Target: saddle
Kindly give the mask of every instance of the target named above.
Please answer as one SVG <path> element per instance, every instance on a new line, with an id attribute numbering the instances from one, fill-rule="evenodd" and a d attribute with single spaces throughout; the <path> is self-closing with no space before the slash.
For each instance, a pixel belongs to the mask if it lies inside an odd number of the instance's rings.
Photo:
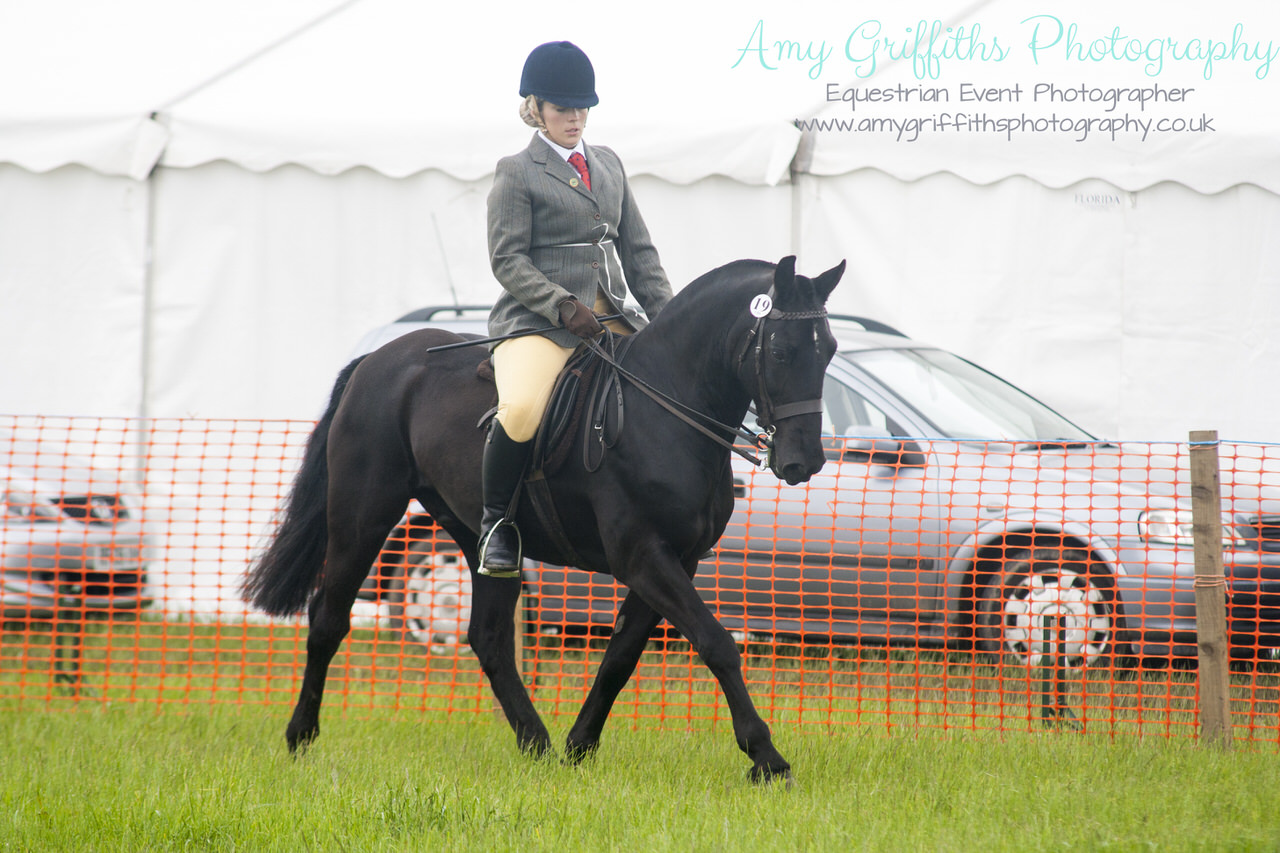
<path id="1" fill-rule="evenodd" d="M 613 364 L 608 363 L 593 349 L 583 345 L 576 350 L 558 376 L 540 426 L 535 436 L 528 469 L 508 511 L 508 518 L 512 517 L 525 491 L 543 530 L 572 565 L 581 561 L 572 546 L 552 499 L 548 479 L 564 465 L 580 435 L 583 466 L 589 473 L 598 470 L 608 449 L 613 447 L 622 431 L 625 421 L 622 388 L 616 365 L 622 362 L 632 340 L 631 336 L 614 335 L 607 330 L 598 343 L 611 357 Z M 496 407 L 485 414 L 479 425 L 483 427 L 496 411 Z"/>
<path id="2" fill-rule="evenodd" d="M 591 473 L 598 469 L 607 450 L 615 445 L 624 425 L 624 410 L 621 384 L 615 367 L 607 363 L 593 350 L 584 345 L 577 350 L 559 375 L 535 440 L 531 469 L 549 476 L 560 469 L 572 448 L 575 435 L 581 430 L 584 468 Z M 620 363 L 629 347 L 631 337 L 607 333 L 600 343 L 616 364 Z"/>

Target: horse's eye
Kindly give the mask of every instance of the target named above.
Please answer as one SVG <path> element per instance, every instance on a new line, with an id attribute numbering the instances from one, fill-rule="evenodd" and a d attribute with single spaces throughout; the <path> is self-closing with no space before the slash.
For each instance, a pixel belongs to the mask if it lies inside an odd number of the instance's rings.
<path id="1" fill-rule="evenodd" d="M 790 360 L 791 354 L 791 349 L 782 342 L 779 341 L 776 335 L 771 333 L 768 337 L 768 344 L 769 354 L 772 360 L 781 364 L 785 364 Z"/>

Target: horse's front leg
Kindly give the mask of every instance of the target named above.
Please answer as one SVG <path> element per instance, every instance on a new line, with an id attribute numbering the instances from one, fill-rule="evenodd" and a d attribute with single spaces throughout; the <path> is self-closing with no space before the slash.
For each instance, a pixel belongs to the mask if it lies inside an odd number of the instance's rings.
<path id="1" fill-rule="evenodd" d="M 662 556 L 666 549 L 654 547 L 646 564 L 639 555 L 630 563 L 633 568 L 623 581 L 655 611 L 663 616 L 689 641 L 720 684 L 729 706 L 737 744 L 752 761 L 751 779 L 757 783 L 778 779 L 791 780 L 790 765 L 774 747 L 768 725 L 759 715 L 748 693 L 741 669 L 741 655 L 734 640 L 713 615 L 699 595 L 690 578 L 672 556 Z"/>
<path id="2" fill-rule="evenodd" d="M 633 673 L 651 634 L 661 617 L 634 592 L 629 592 L 620 607 L 614 629 L 589 694 L 567 738 L 566 753 L 569 761 L 577 763 L 595 751 L 603 728 L 616 698 Z"/>
<path id="3" fill-rule="evenodd" d="M 479 575 L 475 570 L 479 560 L 467 553 L 472 572 L 473 604 L 467 640 L 475 652 L 492 690 L 516 736 L 521 751 L 537 756 L 545 755 L 551 751 L 550 736 L 527 692 L 515 658 L 514 616 L 520 592 L 520 580 Z"/>

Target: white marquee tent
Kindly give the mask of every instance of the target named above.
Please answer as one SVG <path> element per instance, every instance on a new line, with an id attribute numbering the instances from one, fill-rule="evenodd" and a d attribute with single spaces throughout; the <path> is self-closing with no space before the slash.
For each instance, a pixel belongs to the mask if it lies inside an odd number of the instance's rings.
<path id="1" fill-rule="evenodd" d="M 543 40 L 571 38 L 594 58 L 602 99 L 587 137 L 621 153 L 674 283 L 732 259 L 799 253 L 801 271 L 818 271 L 847 256 L 851 272 L 833 298 L 836 309 L 872 316 L 982 362 L 1103 436 L 1181 440 L 1190 428 L 1216 428 L 1234 439 L 1280 440 L 1280 406 L 1266 390 L 1280 367 L 1280 248 L 1280 113 L 1275 70 L 1237 54 L 1213 67 L 1168 56 L 1158 76 L 1129 59 L 1072 60 L 1061 47 L 1030 57 L 1026 4 L 999 2 L 832 3 L 645 4 L 567 23 L 528 8 L 478 3 L 449 11 L 410 0 L 230 0 L 226 2 L 7 0 L 0 5 L 0 269 L 0 337 L 11 356 L 0 382 L 0 412 L 115 416 L 312 417 L 361 334 L 420 305 L 492 301 L 498 289 L 488 270 L 483 224 L 490 169 L 498 157 L 524 146 L 528 132 L 515 116 L 516 82 L 527 49 Z M 1213 132 L 1075 140 L 1066 134 L 925 132 L 909 143 L 890 131 L 798 130 L 793 118 L 923 120 L 978 108 L 959 101 L 962 86 L 1026 89 L 1016 103 L 978 104 L 993 116 L 1109 116 L 1103 104 L 1030 102 L 1030 87 L 1043 81 L 1063 88 L 1178 87 L 1195 90 L 1184 102 L 1118 107 L 1143 117 L 1212 116 Z M 1082 51 L 1115 30 L 1150 40 L 1238 40 L 1280 52 L 1280 12 L 1264 3 L 1141 3 L 1072 5 Z M 885 58 L 934 23 L 1000 40 L 1007 61 L 945 58 L 936 78 L 918 78 L 913 60 Z M 827 102 L 827 87 L 916 91 L 892 103 Z M 824 45 L 833 51 L 815 80 L 805 60 Z M 874 75 L 852 58 L 875 46 L 882 52 Z M 946 90 L 950 102 L 923 101 L 925 89 Z"/>

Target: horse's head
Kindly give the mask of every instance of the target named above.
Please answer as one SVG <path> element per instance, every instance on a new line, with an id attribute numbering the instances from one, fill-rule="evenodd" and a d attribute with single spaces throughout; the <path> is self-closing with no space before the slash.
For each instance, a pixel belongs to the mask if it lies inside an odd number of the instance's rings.
<path id="1" fill-rule="evenodd" d="M 769 466 L 775 475 L 792 485 L 808 480 L 822 468 L 826 458 L 820 440 L 823 384 L 826 367 L 837 350 L 828 322 L 824 303 L 844 273 L 844 262 L 812 279 L 795 274 L 795 256 L 785 257 L 777 264 L 770 293 L 757 296 L 749 308 L 755 320 L 739 358 L 739 371 L 754 401 L 759 422 L 770 437 Z"/>

